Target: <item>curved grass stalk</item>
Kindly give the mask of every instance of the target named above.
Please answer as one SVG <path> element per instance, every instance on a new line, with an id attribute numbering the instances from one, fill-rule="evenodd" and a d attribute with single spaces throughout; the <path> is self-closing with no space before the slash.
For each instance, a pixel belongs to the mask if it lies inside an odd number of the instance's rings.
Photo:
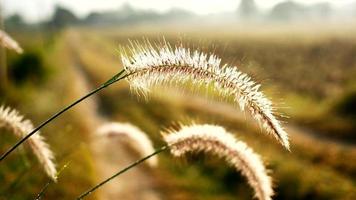
<path id="1" fill-rule="evenodd" d="M 120 81 L 128 76 L 129 75 L 125 74 L 125 70 L 121 71 L 99 87 L 93 90 L 87 94 L 75 101 L 71 104 L 56 113 L 45 121 L 30 132 L 24 137 L 20 140 L 8 150 L 0 157 L 0 162 L 3 160 L 12 152 L 19 146 L 33 135 L 42 128 L 50 122 L 55 119 L 62 114 L 69 110 L 73 107 L 87 98 L 116 82 Z"/>
<path id="2" fill-rule="evenodd" d="M 182 125 L 179 130 L 171 130 L 163 134 L 164 139 L 170 147 L 170 151 L 173 156 L 180 157 L 190 152 L 195 153 L 202 152 L 211 154 L 225 159 L 227 163 L 243 174 L 247 178 L 249 185 L 255 190 L 255 196 L 260 200 L 271 200 L 273 193 L 271 177 L 268 175 L 262 160 L 258 154 L 256 153 L 245 143 L 236 139 L 232 134 L 227 132 L 223 127 L 205 124 L 203 125 L 194 125 L 188 126 Z"/>
<path id="3" fill-rule="evenodd" d="M 152 87 L 156 86 L 183 85 L 188 82 L 195 86 L 206 88 L 212 87 L 224 100 L 233 97 L 235 103 L 239 105 L 242 111 L 246 108 L 254 119 L 256 120 L 287 149 L 289 149 L 289 143 L 287 134 L 275 116 L 272 103 L 259 89 L 260 85 L 255 83 L 248 75 L 241 72 L 235 67 L 225 65 L 221 65 L 221 59 L 212 54 L 210 55 L 197 51 L 192 51 L 182 46 L 171 47 L 167 42 L 162 46 L 153 46 L 148 42 L 143 46 L 137 42 L 133 42 L 131 47 L 129 48 L 131 55 L 123 54 L 122 57 L 124 68 L 130 76 L 128 78 L 131 88 L 135 91 L 143 93 L 144 95 L 148 93 Z"/>
<path id="4" fill-rule="evenodd" d="M 56 181 L 55 174 L 57 173 L 54 161 L 54 157 L 53 153 L 50 149 L 48 144 L 46 143 L 44 138 L 39 133 L 27 141 L 29 146 L 38 160 L 41 164 L 44 170 L 49 177 Z M 4 106 L 0 106 L 0 128 L 5 128 L 11 130 L 16 136 L 21 138 L 33 129 L 33 125 L 30 120 L 26 119 L 15 110 Z"/>

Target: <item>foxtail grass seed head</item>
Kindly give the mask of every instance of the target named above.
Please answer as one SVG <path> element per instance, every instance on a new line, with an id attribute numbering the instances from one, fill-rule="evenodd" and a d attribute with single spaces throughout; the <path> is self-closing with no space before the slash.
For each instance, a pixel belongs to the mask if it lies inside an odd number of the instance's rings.
<path id="1" fill-rule="evenodd" d="M 184 155 L 189 152 L 200 152 L 209 153 L 225 159 L 227 163 L 228 163 L 242 173 L 247 179 L 250 186 L 254 189 L 256 197 L 260 200 L 271 200 L 271 196 L 273 195 L 272 183 L 271 179 L 268 175 L 262 160 L 258 154 L 257 154 L 243 142 L 236 139 L 232 134 L 227 132 L 223 127 L 205 124 L 203 125 L 190 125 L 192 126 L 181 125 L 180 130 L 168 130 L 167 133 L 163 133 L 164 139 L 170 147 L 170 151 L 174 156 L 179 157 Z"/>
<path id="2" fill-rule="evenodd" d="M 153 152 L 154 152 L 154 148 L 152 143 L 151 141 L 145 133 L 135 126 L 131 124 L 127 123 L 123 123 L 111 122 L 112 123 L 107 123 L 99 127 L 97 131 L 98 134 L 103 136 L 112 137 L 121 137 L 123 136 L 129 138 L 128 143 L 133 149 L 137 150 L 140 155 L 144 156 L 148 155 Z M 147 161 L 150 166 L 153 167 L 157 166 L 158 161 L 156 156 L 151 158 L 147 160 Z"/>
<path id="3" fill-rule="evenodd" d="M 20 138 L 24 137 L 28 133 L 34 129 L 33 125 L 31 121 L 26 119 L 15 110 L 8 107 L 2 105 L 0 108 L 0 128 L 5 128 L 13 132 L 16 136 Z M 43 137 L 38 133 L 28 139 L 27 142 L 30 147 L 41 164 L 49 177 L 56 181 L 56 175 L 57 173 L 55 165 L 54 160 L 53 152 L 49 149 L 49 145 L 45 141 Z"/>
<path id="4" fill-rule="evenodd" d="M 9 49 L 13 50 L 19 54 L 23 53 L 23 50 L 17 42 L 6 33 L 4 31 L 0 30 L 0 45 L 1 45 Z"/>
<path id="5" fill-rule="evenodd" d="M 253 117 L 255 119 L 286 148 L 289 149 L 288 135 L 284 130 L 275 116 L 273 110 L 272 102 L 259 90 L 260 85 L 255 83 L 248 75 L 241 72 L 236 67 L 232 67 L 227 65 L 221 65 L 221 59 L 212 54 L 208 54 L 180 46 L 171 47 L 167 42 L 163 46 L 151 45 L 148 41 L 145 45 L 141 45 L 137 42 L 133 42 L 129 49 L 131 55 L 122 54 L 122 60 L 124 68 L 129 75 L 127 78 L 133 90 L 145 94 L 149 92 L 151 88 L 158 85 L 163 86 L 184 84 L 189 81 L 198 86 L 208 87 L 212 86 L 217 93 L 224 98 L 233 97 L 235 103 L 239 105 L 242 111 L 246 108 Z"/>

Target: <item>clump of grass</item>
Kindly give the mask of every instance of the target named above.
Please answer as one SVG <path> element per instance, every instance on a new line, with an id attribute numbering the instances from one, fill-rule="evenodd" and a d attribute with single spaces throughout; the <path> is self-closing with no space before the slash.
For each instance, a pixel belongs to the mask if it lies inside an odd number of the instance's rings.
<path id="1" fill-rule="evenodd" d="M 148 41 L 145 47 L 136 42 L 132 44 L 130 50 L 133 55 L 129 56 L 122 54 L 122 61 L 125 69 L 119 72 L 103 84 L 56 113 L 30 132 L 7 151 L 0 157 L 0 162 L 4 159 L 21 144 L 43 127 L 59 116 L 87 98 L 107 87 L 125 78 L 129 80 L 133 89 L 146 93 L 150 91 L 150 87 L 160 84 L 160 85 L 179 84 L 189 81 L 201 86 L 207 86 L 212 85 L 217 92 L 224 98 L 233 97 L 235 101 L 243 111 L 247 107 L 252 116 L 271 134 L 286 148 L 289 149 L 289 145 L 288 136 L 275 116 L 274 109 L 271 102 L 259 89 L 260 85 L 253 82 L 249 76 L 241 72 L 235 67 L 231 67 L 225 64 L 221 66 L 221 59 L 212 54 L 209 57 L 207 54 L 196 51 L 192 52 L 182 46 L 177 46 L 173 48 L 165 42 L 162 47 L 152 46 Z"/>
<path id="2" fill-rule="evenodd" d="M 18 43 L 5 32 L 1 30 L 0 31 L 0 45 L 1 45 L 9 49 L 13 50 L 17 53 L 19 54 L 23 53 L 23 50 Z"/>
<path id="3" fill-rule="evenodd" d="M 126 123 L 110 122 L 112 123 L 107 123 L 99 127 L 97 130 L 98 135 L 103 136 L 114 138 L 119 137 L 124 137 L 129 145 L 138 152 L 139 152 L 141 156 L 145 156 L 153 152 L 154 152 L 154 150 L 153 145 L 151 141 L 145 133 L 137 127 L 131 124 L 127 123 Z M 147 163 L 152 167 L 156 167 L 158 162 L 157 157 L 151 157 L 153 158 L 147 160 Z"/>
<path id="4" fill-rule="evenodd" d="M 197 51 L 193 51 L 180 45 L 180 46 L 171 47 L 167 42 L 162 45 L 164 46 L 152 45 L 148 42 L 144 45 L 142 45 L 134 41 L 129 49 L 132 55 L 122 54 L 122 62 L 132 89 L 145 95 L 155 86 L 178 85 L 186 83 L 190 81 L 195 85 L 205 87 L 213 86 L 216 92 L 226 99 L 230 97 L 234 97 L 234 102 L 240 106 L 241 110 L 247 109 L 254 118 L 287 149 L 289 149 L 288 135 L 284 130 L 275 116 L 274 109 L 270 100 L 259 90 L 260 85 L 255 83 L 248 75 L 241 72 L 235 67 L 227 65 L 221 65 L 221 59 L 212 54 L 207 54 Z"/>
<path id="5" fill-rule="evenodd" d="M 203 125 L 193 125 L 189 126 L 181 125 L 179 130 L 172 129 L 162 132 L 163 138 L 167 144 L 149 154 L 126 167 L 82 194 L 76 199 L 82 199 L 89 195 L 96 190 L 120 175 L 141 163 L 166 150 L 168 148 L 173 156 L 179 157 L 189 152 L 196 153 L 200 152 L 209 153 L 225 159 L 232 166 L 243 174 L 247 179 L 249 184 L 255 191 L 255 196 L 260 200 L 271 200 L 273 194 L 272 181 L 259 155 L 254 152 L 248 145 L 241 141 L 236 140 L 231 133 L 228 133 L 223 127 L 205 124 Z"/>
<path id="6" fill-rule="evenodd" d="M 33 125 L 31 121 L 26 119 L 18 113 L 19 112 L 3 105 L 0 108 L 0 128 L 4 128 L 8 129 L 14 133 L 17 137 L 21 138 L 25 136 L 29 132 L 33 129 Z M 49 145 L 45 141 L 43 137 L 39 133 L 28 139 L 27 142 L 28 144 L 39 161 L 43 167 L 48 176 L 54 181 L 56 181 L 56 175 L 57 173 L 54 161 L 54 156 L 52 152 L 49 148 Z"/>
<path id="7" fill-rule="evenodd" d="M 22 132 L 22 139 L 16 144 L 0 158 L 1 161 L 28 138 L 30 143 L 41 136 L 37 135 L 31 138 L 37 131 L 50 122 L 85 99 L 99 91 L 120 80 L 127 78 L 131 84 L 131 88 L 139 92 L 148 93 L 153 86 L 160 85 L 164 86 L 174 84 L 180 85 L 189 82 L 195 85 L 207 88 L 211 86 L 223 97 L 227 99 L 233 97 L 235 103 L 240 106 L 241 110 L 247 109 L 254 118 L 288 150 L 289 146 L 288 136 L 275 116 L 274 109 L 271 102 L 259 89 L 260 85 L 255 83 L 248 75 L 241 72 L 235 67 L 225 65 L 221 65 L 221 59 L 212 54 L 210 55 L 197 51 L 192 52 L 188 49 L 181 46 L 172 47 L 166 43 L 162 46 L 154 46 L 149 43 L 142 45 L 133 42 L 130 50 L 133 55 L 129 56 L 123 54 L 122 58 L 124 69 L 97 88 L 72 103 L 48 119 L 36 128 L 31 127 Z M 246 176 L 250 185 L 254 188 L 256 195 L 259 199 L 267 200 L 271 199 L 273 192 L 271 180 L 259 156 L 252 151 L 245 143 L 238 141 L 222 128 L 210 125 L 194 125 L 189 127 L 182 126 L 182 130 L 172 132 L 164 137 L 168 145 L 163 147 L 143 158 L 135 162 L 93 188 L 79 197 L 81 199 L 117 176 L 125 172 L 133 167 L 170 147 L 173 155 L 178 156 L 185 154 L 187 152 L 197 152 L 201 151 L 223 157 L 238 170 L 242 171 L 242 174 Z M 122 134 L 123 127 L 116 128 L 111 124 L 103 132 L 107 133 L 115 129 L 117 135 Z M 138 129 L 125 127 L 127 132 L 141 132 Z M 134 139 L 138 140 L 142 140 L 142 135 Z M 129 136 L 133 137 L 133 133 Z"/>
<path id="8" fill-rule="evenodd" d="M 179 130 L 168 130 L 167 133 L 163 133 L 164 140 L 166 141 L 170 149 L 171 154 L 179 158 L 189 152 L 197 153 L 202 152 L 212 154 L 225 159 L 227 163 L 228 163 L 242 173 L 247 179 L 249 184 L 255 191 L 255 196 L 261 200 L 270 200 L 273 194 L 272 183 L 271 179 L 268 175 L 262 160 L 258 154 L 257 154 L 245 143 L 236 139 L 222 127 L 213 125 L 204 124 L 202 125 L 194 125 L 188 126 L 182 125 Z"/>

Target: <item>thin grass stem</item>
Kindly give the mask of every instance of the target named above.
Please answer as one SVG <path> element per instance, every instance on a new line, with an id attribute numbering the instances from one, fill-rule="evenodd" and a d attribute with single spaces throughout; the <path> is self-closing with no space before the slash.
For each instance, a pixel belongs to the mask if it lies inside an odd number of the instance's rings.
<path id="1" fill-rule="evenodd" d="M 35 200 L 41 200 L 48 187 L 53 183 L 56 183 L 52 180 L 49 180 L 43 187 L 41 190 L 36 196 Z M 64 169 L 67 168 L 70 162 L 70 161 L 68 162 L 64 165 L 63 166 L 57 173 L 56 175 L 56 179 L 60 176 Z"/>
<path id="2" fill-rule="evenodd" d="M 20 140 L 7 151 L 0 157 L 0 162 L 5 159 L 8 155 L 29 138 L 43 127 L 53 120 L 79 103 L 96 93 L 112 84 L 125 78 L 129 75 L 125 74 L 125 70 L 122 70 L 99 87 L 93 90 L 87 94 L 75 101 L 71 104 L 66 107 L 49 118 L 33 130 Z"/>
<path id="3" fill-rule="evenodd" d="M 83 198 L 89 195 L 94 191 L 102 186 L 115 178 L 120 175 L 124 173 L 130 169 L 141 163 L 150 158 L 162 152 L 168 148 L 168 146 L 166 145 L 157 150 L 151 154 L 146 156 L 147 157 L 142 158 L 131 164 L 125 168 L 121 170 L 112 176 L 98 184 L 87 191 L 79 196 L 77 199 L 78 200 L 85 199 Z"/>

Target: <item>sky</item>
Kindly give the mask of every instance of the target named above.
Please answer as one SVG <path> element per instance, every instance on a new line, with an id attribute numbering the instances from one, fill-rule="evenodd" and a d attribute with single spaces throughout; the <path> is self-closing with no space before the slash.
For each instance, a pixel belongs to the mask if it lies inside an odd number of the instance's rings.
<path id="1" fill-rule="evenodd" d="M 10 15 L 14 13 L 20 13 L 25 17 L 26 21 L 33 22 L 49 17 L 53 12 L 55 5 L 58 4 L 68 8 L 75 12 L 77 16 L 83 17 L 92 11 L 98 11 L 111 10 L 119 7 L 127 2 L 135 8 L 144 9 L 151 9 L 160 12 L 164 12 L 174 8 L 180 8 L 188 10 L 198 14 L 212 14 L 222 12 L 235 11 L 240 1 L 238 0 L 129 0 L 131 1 L 125 0 L 0 0 L 1 7 L 5 15 Z M 329 2 L 336 6 L 343 6 L 356 1 L 354 0 L 294 0 L 295 2 L 299 2 L 305 4 L 312 4 L 322 2 Z M 267 10 L 283 0 L 255 0 L 260 9 Z"/>

